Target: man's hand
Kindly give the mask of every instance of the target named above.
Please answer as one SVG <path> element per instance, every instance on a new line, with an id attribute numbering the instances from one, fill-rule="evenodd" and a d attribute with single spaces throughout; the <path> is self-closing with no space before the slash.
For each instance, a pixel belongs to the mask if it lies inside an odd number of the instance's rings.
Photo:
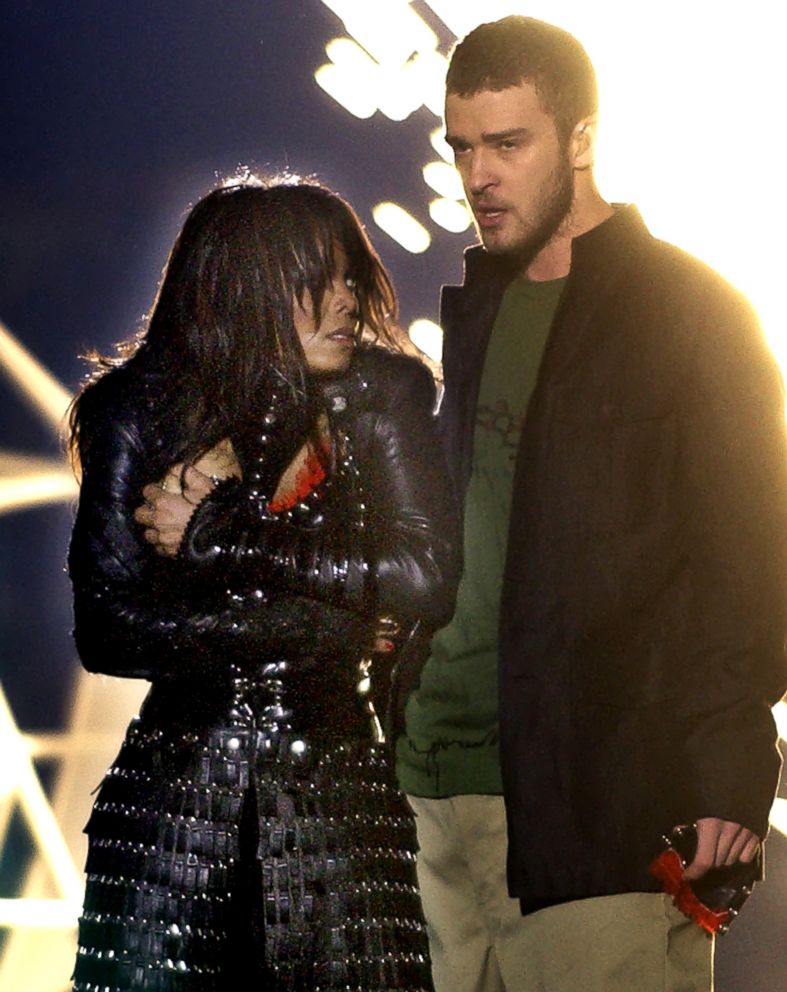
<path id="1" fill-rule="evenodd" d="M 134 511 L 134 519 L 145 527 L 144 536 L 158 554 L 174 557 L 177 553 L 187 526 L 197 505 L 214 488 L 214 480 L 192 466 L 183 471 L 183 465 L 174 465 L 161 482 L 147 485 L 141 492 L 145 502 Z"/>
<path id="2" fill-rule="evenodd" d="M 184 472 L 183 464 L 172 465 L 161 482 L 150 484 L 143 489 L 142 496 L 145 502 L 134 511 L 134 519 L 145 527 L 144 538 L 153 546 L 157 553 L 173 557 L 177 554 L 184 534 L 195 508 L 220 480 L 232 477 L 241 477 L 241 471 L 230 440 L 225 437 Z"/>
<path id="3" fill-rule="evenodd" d="M 736 823 L 716 818 L 704 818 L 697 821 L 697 849 L 694 859 L 683 874 L 686 880 L 697 880 L 712 868 L 732 865 L 738 861 L 750 863 L 756 855 L 761 839 L 750 830 Z"/>
<path id="4" fill-rule="evenodd" d="M 390 617 L 383 617 L 378 620 L 378 626 L 375 632 L 375 639 L 371 650 L 375 653 L 390 653 L 395 649 L 396 645 L 395 639 L 400 632 L 400 625 Z"/>

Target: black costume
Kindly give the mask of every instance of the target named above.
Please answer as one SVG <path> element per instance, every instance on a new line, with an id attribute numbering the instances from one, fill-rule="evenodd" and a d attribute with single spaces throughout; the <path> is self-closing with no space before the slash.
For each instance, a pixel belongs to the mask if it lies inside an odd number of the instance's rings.
<path id="1" fill-rule="evenodd" d="M 685 253 L 650 236 L 634 207 L 626 207 L 573 242 L 571 269 L 553 323 L 517 453 L 500 624 L 501 757 L 509 828 L 509 883 L 525 910 L 585 897 L 657 888 L 647 869 L 662 832 L 704 816 L 728 819 L 765 835 L 780 765 L 770 707 L 787 688 L 787 447 L 781 377 L 749 304 L 718 275 Z M 475 408 L 486 345 L 510 272 L 503 260 L 475 247 L 467 251 L 464 286 L 443 289 L 445 395 L 439 418 L 456 490 L 464 495 L 470 475 Z M 407 681 L 418 679 L 415 657 Z"/>
<path id="2" fill-rule="evenodd" d="M 452 517 L 430 423 L 435 391 L 429 373 L 416 361 L 375 348 L 358 349 L 349 373 L 327 387 L 338 457 L 325 482 L 288 514 L 270 514 L 267 498 L 302 439 L 284 388 L 274 386 L 232 439 L 244 480 L 226 480 L 200 504 L 190 523 L 178 560 L 158 559 L 131 518 L 144 484 L 160 478 L 179 456 L 177 418 L 156 403 L 158 369 L 131 376 L 126 367 L 108 374 L 86 394 L 80 443 L 83 479 L 69 562 L 75 597 L 75 636 L 82 662 L 90 670 L 151 680 L 151 690 L 102 786 L 88 824 L 87 889 L 75 976 L 77 992 L 93 989 L 208 990 L 254 986 L 268 990 L 418 990 L 431 988 L 415 875 L 412 819 L 391 781 L 386 753 L 372 743 L 371 713 L 359 663 L 380 615 L 391 615 L 404 627 L 435 627 L 449 618 L 456 579 Z M 378 710 L 383 706 L 388 672 L 370 673 Z"/>

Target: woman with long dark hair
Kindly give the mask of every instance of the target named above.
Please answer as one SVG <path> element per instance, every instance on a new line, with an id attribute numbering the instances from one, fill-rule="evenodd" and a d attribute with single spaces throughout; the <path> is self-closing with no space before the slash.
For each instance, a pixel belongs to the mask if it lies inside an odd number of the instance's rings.
<path id="1" fill-rule="evenodd" d="M 407 648 L 365 661 L 383 622 L 404 642 L 447 621 L 455 588 L 454 523 L 433 430 L 434 385 L 426 367 L 397 349 L 395 297 L 386 273 L 349 205 L 323 186 L 302 182 L 240 182 L 212 191 L 191 210 L 170 255 L 147 326 L 114 360 L 98 359 L 92 377 L 73 405 L 70 436 L 83 478 L 68 562 L 74 589 L 75 637 L 82 663 L 91 671 L 147 679 L 153 685 L 98 793 L 88 825 L 87 890 L 80 928 L 74 990 L 221 990 L 238 987 L 272 990 L 415 990 L 431 988 L 414 871 L 414 836 L 409 814 L 389 777 L 386 753 L 374 742 L 373 719 L 403 676 Z"/>

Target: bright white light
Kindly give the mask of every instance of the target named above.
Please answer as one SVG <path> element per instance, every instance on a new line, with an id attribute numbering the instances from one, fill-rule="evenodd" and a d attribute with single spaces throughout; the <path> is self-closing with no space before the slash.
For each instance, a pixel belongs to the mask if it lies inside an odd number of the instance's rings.
<path id="1" fill-rule="evenodd" d="M 782 798 L 777 798 L 774 802 L 770 816 L 770 823 L 772 827 L 787 837 L 787 800 Z"/>
<path id="2" fill-rule="evenodd" d="M 61 502 L 76 497 L 78 490 L 77 482 L 72 472 L 67 467 L 35 475 L 15 476 L 0 478 L 0 514 L 13 510 L 29 508 L 38 505 Z"/>
<path id="3" fill-rule="evenodd" d="M 412 61 L 403 67 L 385 66 L 380 67 L 378 76 L 379 90 L 379 110 L 392 121 L 402 121 L 423 104 L 423 83 L 418 74 L 418 61 Z"/>
<path id="4" fill-rule="evenodd" d="M 335 39 L 325 48 L 334 66 L 323 66 L 314 74 L 318 84 L 356 117 L 368 118 L 378 109 L 392 120 L 401 121 L 423 105 L 438 116 L 442 113 L 444 83 L 447 61 L 437 50 L 438 37 L 405 0 L 379 0 L 373 5 L 363 0 L 324 0 L 325 4 L 342 19 L 351 38 Z"/>
<path id="5" fill-rule="evenodd" d="M 330 41 L 326 46 L 326 53 L 332 62 L 354 76 L 357 83 L 373 85 L 378 74 L 379 66 L 355 41 L 345 38 L 338 38 Z"/>
<path id="6" fill-rule="evenodd" d="M 445 96 L 445 78 L 448 66 L 448 59 L 435 50 L 421 51 L 412 62 L 412 69 L 417 75 L 421 101 L 436 117 L 441 118 L 443 113 Z"/>
<path id="7" fill-rule="evenodd" d="M 73 474 L 63 462 L 0 451 L 0 513 L 29 506 L 63 501 L 73 498 L 77 490 Z M 64 425 L 67 409 L 71 401 L 71 395 L 18 340 L 0 322 L 0 368 L 32 407 L 41 415 L 43 420 L 59 434 Z"/>
<path id="8" fill-rule="evenodd" d="M 45 420 L 59 432 L 72 396 L 11 333 L 0 321 L 0 369 L 6 373 L 13 383 L 25 396 L 32 406 L 42 414 Z"/>
<path id="9" fill-rule="evenodd" d="M 464 199 L 464 189 L 459 175 L 453 166 L 445 162 L 430 162 L 423 167 L 422 174 L 427 184 L 436 192 L 442 196 L 458 201 Z"/>
<path id="10" fill-rule="evenodd" d="M 32 475 L 47 474 L 55 470 L 60 470 L 63 466 L 63 461 L 41 456 L 30 455 L 16 451 L 0 450 L 0 480 L 17 475 Z"/>
<path id="11" fill-rule="evenodd" d="M 430 131 L 429 139 L 433 148 L 441 158 L 449 164 L 453 166 L 454 162 L 454 152 L 445 140 L 443 127 L 442 125 Z"/>
<path id="12" fill-rule="evenodd" d="M 395 241 L 408 251 L 415 254 L 419 254 L 427 250 L 431 242 L 431 237 L 426 229 L 415 218 L 399 205 L 391 202 L 383 202 L 374 207 L 372 213 L 374 219 L 378 226 Z"/>
<path id="13" fill-rule="evenodd" d="M 479 23 L 517 12 L 543 19 L 573 32 L 586 47 L 598 73 L 601 109 L 596 175 L 603 195 L 612 201 L 636 201 L 653 233 L 699 256 L 741 288 L 757 307 L 777 358 L 787 368 L 787 322 L 781 289 L 783 256 L 778 239 L 787 219 L 777 180 L 768 180 L 770 163 L 781 161 L 785 142 L 783 131 L 773 127 L 781 112 L 783 34 L 773 0 L 749 0 L 744 16 L 732 16 L 710 0 L 662 0 L 657 14 L 612 0 L 589 4 L 571 0 L 530 0 L 525 11 L 520 0 L 446 0 L 422 0 L 455 36 L 461 37 Z M 381 61 L 390 57 L 402 76 L 412 51 L 424 59 L 437 57 L 431 31 L 416 21 L 412 39 L 389 43 L 404 22 L 405 0 L 382 2 L 332 0 L 327 4 L 343 18 L 350 34 L 357 30 Z M 425 83 L 419 98 L 436 113 L 441 109 L 443 95 Z M 450 164 L 452 157 L 433 130 L 430 141 L 440 157 Z M 379 33 L 375 44 L 365 36 L 370 18 L 377 21 Z M 406 104 L 393 107 L 401 118 Z"/>
<path id="14" fill-rule="evenodd" d="M 522 4 L 500 2 L 500 0 L 485 0 L 481 6 L 476 0 L 429 0 L 428 5 L 456 37 L 460 37 L 464 35 L 481 22 L 495 20 L 509 13 L 516 12 L 523 13 Z M 527 13 L 531 12 L 528 7 Z"/>
<path id="15" fill-rule="evenodd" d="M 63 836 L 31 761 L 29 754 L 1 688 L 0 689 L 0 751 L 3 755 L 4 770 L 3 781 L 3 799 L 6 804 L 10 798 L 15 799 L 39 850 L 44 854 L 65 905 L 59 900 L 50 901 L 54 913 L 64 913 L 69 925 L 74 925 L 77 915 L 71 911 L 80 904 L 83 889 L 81 876 L 74 864 Z M 17 913 L 25 914 L 24 900 L 0 900 L 0 926 L 15 924 Z"/>
<path id="16" fill-rule="evenodd" d="M 429 214 L 434 222 L 451 233 L 462 233 L 468 229 L 472 221 L 471 215 L 464 205 L 452 199 L 440 198 L 431 201 L 429 205 Z"/>
<path id="17" fill-rule="evenodd" d="M 332 63 L 321 67 L 315 73 L 315 79 L 318 85 L 350 113 L 359 118 L 365 119 L 372 116 L 378 108 L 379 89 L 378 78 L 379 68 L 356 43 L 348 39 L 334 39 L 325 49 Z"/>
<path id="18" fill-rule="evenodd" d="M 374 4 L 366 0 L 322 0 L 342 21 L 348 31 L 380 64 L 391 63 L 402 66 L 414 53 L 436 49 L 439 40 L 435 34 L 410 6 L 407 0 L 375 0 Z"/>
<path id="19" fill-rule="evenodd" d="M 336 65 L 324 65 L 315 72 L 315 80 L 322 89 L 352 115 L 361 119 L 366 119 L 372 116 L 378 108 L 377 102 L 373 95 L 373 91 L 362 91 L 352 77 L 346 76 Z"/>
<path id="20" fill-rule="evenodd" d="M 437 363 L 441 362 L 443 341 L 443 332 L 439 325 L 429 319 L 420 319 L 413 322 L 410 326 L 408 332 L 410 338 L 416 346 L 430 358 Z"/>
<path id="21" fill-rule="evenodd" d="M 59 899 L 0 898 L 0 924 L 4 927 L 20 927 L 40 929 L 62 929 L 69 930 L 76 927 L 81 908 L 81 896 L 75 900 Z"/>
<path id="22" fill-rule="evenodd" d="M 787 742 L 787 702 L 781 701 L 774 706 L 772 711 L 779 735 L 781 739 Z"/>
<path id="23" fill-rule="evenodd" d="M 432 50 L 410 54 L 400 63 L 389 60 L 377 62 L 355 41 L 348 38 L 338 38 L 329 42 L 325 50 L 332 63 L 320 67 L 315 73 L 315 79 L 322 88 L 354 116 L 367 119 L 378 109 L 391 120 L 402 121 L 424 104 L 438 116 L 441 112 L 446 62 L 444 57 Z"/>

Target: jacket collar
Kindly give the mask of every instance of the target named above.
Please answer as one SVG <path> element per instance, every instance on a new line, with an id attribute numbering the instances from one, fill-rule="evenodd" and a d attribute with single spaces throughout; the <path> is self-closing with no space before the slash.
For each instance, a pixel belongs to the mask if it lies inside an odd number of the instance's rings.
<path id="1" fill-rule="evenodd" d="M 584 267 L 591 257 L 596 260 L 603 258 L 606 264 L 616 256 L 624 258 L 627 252 L 621 250 L 622 245 L 649 233 L 636 206 L 632 204 L 613 204 L 614 213 L 600 224 L 572 240 L 572 271 L 577 267 Z M 507 283 L 512 277 L 510 266 L 502 257 L 489 254 L 483 246 L 479 244 L 467 248 L 464 253 L 464 277 L 462 288 L 470 288 L 479 282 L 486 283 L 490 281 Z"/>

